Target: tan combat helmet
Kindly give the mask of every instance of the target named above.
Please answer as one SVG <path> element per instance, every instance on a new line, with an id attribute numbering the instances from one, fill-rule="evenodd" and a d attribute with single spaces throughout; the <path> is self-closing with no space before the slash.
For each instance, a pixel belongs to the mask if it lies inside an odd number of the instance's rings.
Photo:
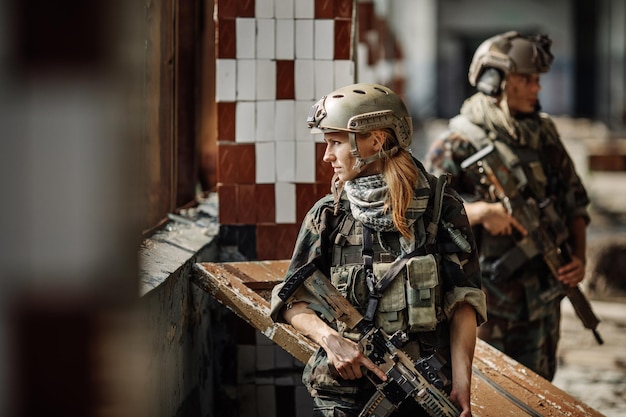
<path id="1" fill-rule="evenodd" d="M 503 92 L 506 75 L 511 72 L 523 74 L 544 73 L 549 70 L 554 57 L 550 51 L 551 39 L 545 34 L 529 37 L 525 37 L 514 31 L 504 33 L 494 36 L 486 40 L 477 48 L 470 65 L 468 76 L 470 84 L 487 95 L 496 96 Z"/>
<path id="2" fill-rule="evenodd" d="M 412 120 L 402 100 L 390 88 L 375 84 L 360 83 L 339 88 L 320 99 L 311 109 L 307 121 L 309 127 L 313 133 L 321 133 L 337 131 L 348 131 L 352 155 L 357 158 L 355 169 L 360 170 L 363 166 L 380 158 L 393 155 L 398 151 L 398 147 L 376 154 L 364 159 L 359 155 L 356 138 L 356 134 L 365 133 L 380 129 L 388 128 L 392 129 L 400 147 L 405 148 L 410 146 L 412 139 Z"/>

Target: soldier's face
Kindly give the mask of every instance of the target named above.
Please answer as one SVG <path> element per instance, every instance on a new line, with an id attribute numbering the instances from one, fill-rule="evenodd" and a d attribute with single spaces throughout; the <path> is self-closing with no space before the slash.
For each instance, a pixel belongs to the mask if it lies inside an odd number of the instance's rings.
<path id="1" fill-rule="evenodd" d="M 354 168 L 357 158 L 351 154 L 351 146 L 347 132 L 332 132 L 324 134 L 324 139 L 326 143 L 326 148 L 323 159 L 325 162 L 330 163 L 334 172 L 342 182 L 348 181 L 360 176 L 370 175 L 378 172 L 379 166 L 379 160 L 362 167 L 360 171 Z M 372 134 L 364 137 L 357 135 L 357 144 L 359 155 L 363 158 L 367 158 L 380 150 L 380 141 L 378 135 Z"/>
<path id="2" fill-rule="evenodd" d="M 538 94 L 541 89 L 539 74 L 522 74 L 510 73 L 508 76 L 506 89 L 508 106 L 511 114 L 515 115 L 519 113 L 530 113 L 536 110 L 539 103 Z"/>

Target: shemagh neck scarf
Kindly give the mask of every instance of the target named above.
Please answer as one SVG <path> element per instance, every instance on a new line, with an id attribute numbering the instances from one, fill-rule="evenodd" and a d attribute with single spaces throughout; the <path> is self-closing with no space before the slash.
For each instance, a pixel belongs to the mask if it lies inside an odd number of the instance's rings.
<path id="1" fill-rule="evenodd" d="M 345 183 L 344 188 L 351 207 L 351 212 L 354 218 L 373 230 L 379 232 L 397 231 L 392 219 L 390 210 L 384 211 L 385 201 L 389 190 L 382 174 L 359 177 Z M 424 212 L 427 207 L 430 185 L 423 173 L 419 171 L 417 190 L 425 190 L 425 193 L 415 193 L 405 215 L 408 226 L 414 231 L 414 223 Z M 404 251 L 411 251 L 414 247 L 414 239 L 407 241 L 401 237 L 401 245 Z"/>
<path id="2" fill-rule="evenodd" d="M 507 137 L 523 146 L 527 146 L 537 150 L 540 144 L 541 125 L 539 121 L 538 111 L 519 118 L 514 118 L 509 114 L 506 102 L 501 103 L 501 106 L 496 103 L 494 99 L 481 93 L 477 93 L 465 101 L 461 108 L 460 112 L 475 124 L 484 126 L 488 130 L 498 133 L 503 137 Z"/>

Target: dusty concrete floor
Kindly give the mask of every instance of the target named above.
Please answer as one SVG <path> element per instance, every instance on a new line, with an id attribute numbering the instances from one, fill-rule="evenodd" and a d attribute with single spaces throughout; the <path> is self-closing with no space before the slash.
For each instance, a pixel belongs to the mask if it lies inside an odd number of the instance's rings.
<path id="1" fill-rule="evenodd" d="M 562 336 L 559 351 L 559 367 L 552 383 L 608 417 L 622 417 L 626 415 L 626 304 L 621 301 L 602 301 L 592 300 L 593 309 L 602 322 L 597 327 L 604 340 L 604 345 L 598 345 L 590 331 L 583 328 L 569 301 L 563 300 Z"/>
<path id="2" fill-rule="evenodd" d="M 619 265 L 626 260 L 626 223 L 623 219 L 626 208 L 626 192 L 616 192 L 610 194 L 603 194 L 603 198 L 610 200 L 613 206 L 623 208 L 607 216 L 605 211 L 590 210 L 592 221 L 588 230 L 588 264 L 587 275 L 582 288 L 588 295 L 595 313 L 601 321 L 598 330 L 604 341 L 603 345 L 598 345 L 591 332 L 583 327 L 568 300 L 563 300 L 562 307 L 563 314 L 559 350 L 559 367 L 552 383 L 608 417 L 626 417 L 626 293 L 623 289 L 626 285 L 626 275 Z M 607 257 L 600 254 L 606 253 L 606 247 L 620 248 L 617 252 L 612 252 L 613 259 L 609 259 L 613 269 L 611 273 L 610 282 L 598 273 L 598 262 L 606 262 Z M 588 285 L 597 284 L 595 293 Z M 626 180 L 619 185 L 624 188 Z"/>

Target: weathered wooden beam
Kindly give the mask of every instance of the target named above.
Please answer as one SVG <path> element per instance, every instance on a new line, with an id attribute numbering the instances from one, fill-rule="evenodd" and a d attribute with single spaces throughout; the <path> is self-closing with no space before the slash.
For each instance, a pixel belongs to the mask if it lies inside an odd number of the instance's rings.
<path id="1" fill-rule="evenodd" d="M 293 356 L 305 364 L 318 347 L 311 341 L 303 337 L 289 325 L 275 322 L 269 317 L 269 301 L 270 289 L 262 296 L 247 285 L 255 286 L 254 282 L 262 282 L 269 276 L 274 277 L 274 283 L 278 282 L 286 270 L 286 264 L 282 264 L 273 262 L 255 262 L 253 263 L 232 263 L 216 264 L 210 263 L 196 264 L 196 274 L 194 274 L 194 282 L 201 288 L 210 294 L 217 300 L 273 341 L 282 347 Z M 258 281 L 253 277 L 259 277 Z"/>

